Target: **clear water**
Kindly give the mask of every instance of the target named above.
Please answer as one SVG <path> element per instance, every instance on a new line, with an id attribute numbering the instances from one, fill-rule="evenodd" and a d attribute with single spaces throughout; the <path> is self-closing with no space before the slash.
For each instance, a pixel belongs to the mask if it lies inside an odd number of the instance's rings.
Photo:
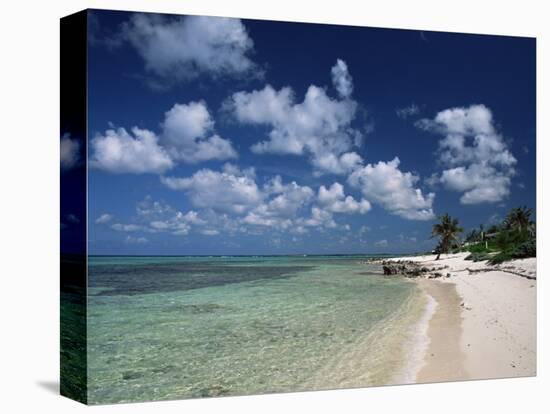
<path id="1" fill-rule="evenodd" d="M 411 327 L 421 316 L 425 300 L 415 284 L 403 279 L 382 277 L 378 266 L 361 263 L 361 257 L 91 257 L 89 263 L 88 320 L 89 403 L 105 403 L 311 390 L 391 384 L 397 382 L 410 346 Z"/>

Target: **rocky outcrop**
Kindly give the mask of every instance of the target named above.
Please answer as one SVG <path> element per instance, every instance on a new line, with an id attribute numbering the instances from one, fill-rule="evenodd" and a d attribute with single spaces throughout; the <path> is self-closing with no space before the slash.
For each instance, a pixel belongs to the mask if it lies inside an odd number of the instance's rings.
<path id="1" fill-rule="evenodd" d="M 430 268 L 412 261 L 383 261 L 381 262 L 384 275 L 399 275 L 411 278 L 423 277 L 430 278 L 438 278 L 443 276 L 442 270 L 449 266 L 433 267 Z M 447 273 L 447 277 L 449 277 L 450 273 Z"/>

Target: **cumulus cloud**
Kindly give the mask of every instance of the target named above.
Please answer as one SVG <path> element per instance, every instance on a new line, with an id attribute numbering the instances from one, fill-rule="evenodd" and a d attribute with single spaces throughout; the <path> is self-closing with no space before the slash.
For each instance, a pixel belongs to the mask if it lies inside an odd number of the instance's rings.
<path id="1" fill-rule="evenodd" d="M 217 211 L 237 213 L 242 213 L 260 204 L 262 200 L 262 193 L 255 181 L 255 174 L 253 169 L 241 170 L 234 166 L 226 164 L 224 171 L 220 172 L 209 169 L 202 169 L 196 172 L 193 176 L 184 178 L 170 177 L 161 177 L 161 182 L 171 189 L 184 191 L 195 207 L 204 208 L 211 208 Z"/>
<path id="2" fill-rule="evenodd" d="M 97 224 L 105 224 L 109 222 L 113 219 L 113 216 L 111 214 L 105 213 L 101 215 L 95 220 L 96 225 Z"/>
<path id="3" fill-rule="evenodd" d="M 346 98 L 350 97 L 353 91 L 353 82 L 348 70 L 347 64 L 341 59 L 337 59 L 336 64 L 332 67 L 331 72 L 333 84 L 335 88 L 338 92 L 341 97 Z"/>
<path id="4" fill-rule="evenodd" d="M 172 17 L 154 14 L 140 14 L 132 16 L 123 26 L 120 41 L 129 43 L 144 60 L 146 70 L 165 82 L 186 81 L 203 74 L 216 78 L 223 76 L 236 76 L 241 78 L 259 73 L 257 66 L 249 57 L 253 50 L 253 42 L 241 20 L 232 18 L 196 16 Z"/>
<path id="5" fill-rule="evenodd" d="M 418 122 L 418 126 L 427 130 L 438 132 L 445 135 L 475 136 L 480 134 L 491 135 L 495 133 L 491 111 L 484 105 L 472 105 L 469 107 L 459 107 L 447 109 L 442 111 L 437 114 L 434 120 L 427 119 L 423 119 Z"/>
<path id="6" fill-rule="evenodd" d="M 253 209 L 243 219 L 243 223 L 260 226 L 276 227 L 280 229 L 287 229 L 294 224 L 294 219 L 298 217 L 301 210 L 310 203 L 314 196 L 313 190 L 307 186 L 300 186 L 294 181 L 288 184 L 283 184 L 280 176 L 276 176 L 265 185 L 263 194 L 264 202 Z"/>
<path id="7" fill-rule="evenodd" d="M 298 220 L 299 223 L 303 223 L 303 225 L 311 227 L 322 227 L 333 228 L 337 227 L 337 223 L 333 220 L 333 216 L 331 212 L 320 208 L 316 206 L 311 208 L 311 216 L 310 218 Z"/>
<path id="8" fill-rule="evenodd" d="M 225 164 L 221 171 L 203 169 L 188 177 L 162 177 L 161 182 L 168 187 L 185 193 L 194 207 L 198 208 L 203 221 L 208 226 L 203 231 L 212 230 L 230 232 L 246 232 L 252 234 L 262 234 L 263 229 L 269 228 L 276 231 L 287 231 L 294 234 L 303 234 L 314 228 L 334 228 L 338 226 L 332 215 L 336 213 L 365 214 L 370 208 L 370 203 L 366 200 L 356 201 L 353 197 L 345 195 L 341 184 L 336 183 L 328 188 L 322 186 L 317 194 L 312 188 L 293 181 L 284 183 L 280 176 L 273 177 L 261 185 L 257 184 L 254 169 L 241 169 L 232 164 Z M 146 206 L 139 205 L 140 215 L 163 208 L 149 201 Z M 158 223 L 153 226 L 159 230 Z"/>
<path id="9" fill-rule="evenodd" d="M 312 200 L 314 193 L 310 187 L 306 186 L 301 186 L 294 181 L 288 184 L 283 184 L 280 176 L 277 176 L 269 181 L 265 188 L 266 194 L 272 196 L 272 198 L 267 205 L 269 209 L 285 216 L 290 217 L 294 216 L 299 210 L 302 207 L 307 204 Z"/>
<path id="10" fill-rule="evenodd" d="M 142 217 L 146 220 L 151 220 L 164 217 L 164 215 L 173 213 L 173 208 L 169 205 L 163 202 L 159 201 L 153 200 L 151 196 L 147 195 L 144 199 L 137 203 L 136 208 L 136 212 L 138 217 Z"/>
<path id="11" fill-rule="evenodd" d="M 333 229 L 339 227 L 334 218 L 333 213 L 366 213 L 370 208 L 370 203 L 364 199 L 358 202 L 350 196 L 345 196 L 341 185 L 337 182 L 328 188 L 321 186 L 317 195 L 309 186 L 302 186 L 293 181 L 285 185 L 279 175 L 269 181 L 263 188 L 264 200 L 261 204 L 253 209 L 242 219 L 242 223 L 247 225 L 269 227 L 281 231 L 288 231 L 294 234 L 303 234 L 308 233 L 310 229 L 315 228 L 319 230 L 325 228 Z M 343 229 L 349 229 L 349 225 L 342 225 Z"/>
<path id="12" fill-rule="evenodd" d="M 65 171 L 69 170 L 73 168 L 78 164 L 80 157 L 80 142 L 76 139 L 71 139 L 70 134 L 64 134 L 61 139 L 60 144 L 60 159 L 61 169 Z"/>
<path id="13" fill-rule="evenodd" d="M 113 173 L 161 173 L 173 167 L 173 162 L 166 151 L 159 145 L 158 138 L 153 132 L 147 130 L 134 127 L 129 134 L 124 128 L 110 129 L 103 134 L 96 135 L 91 141 L 91 145 L 93 152 L 90 162 L 90 166 Z"/>
<path id="14" fill-rule="evenodd" d="M 313 85 L 309 87 L 302 102 L 296 103 L 294 91 L 288 86 L 278 90 L 267 84 L 263 89 L 250 92 L 241 91 L 233 94 L 224 105 L 235 117 L 241 123 L 257 125 L 266 125 L 271 128 L 267 140 L 261 141 L 252 146 L 252 151 L 259 154 L 265 153 L 303 155 L 307 155 L 318 174 L 325 173 L 346 174 L 362 162 L 361 157 L 352 148 L 362 142 L 362 133 L 351 126 L 357 112 L 357 103 L 350 98 L 352 88 L 351 79 L 344 62 L 340 60 L 333 69 L 335 84 L 341 99 L 332 99 L 323 88 Z"/>
<path id="15" fill-rule="evenodd" d="M 447 109 L 438 113 L 434 119 L 423 119 L 416 123 L 419 128 L 445 136 L 439 142 L 438 156 L 441 164 L 445 169 L 439 174 L 434 175 L 429 179 L 433 183 L 440 183 L 447 189 L 463 193 L 460 199 L 462 204 L 473 204 L 499 202 L 509 195 L 512 178 L 515 174 L 515 165 L 517 161 L 496 129 L 491 110 L 483 105 L 472 105 L 468 107 L 463 107 Z"/>
<path id="16" fill-rule="evenodd" d="M 200 229 L 207 225 L 207 221 L 200 216 L 198 212 L 191 210 L 184 212 L 178 210 L 163 201 L 155 201 L 149 195 L 136 204 L 136 215 L 131 223 L 126 224 L 118 223 L 112 224 L 111 228 L 116 231 L 132 233 L 134 232 L 157 233 L 168 233 L 179 236 L 185 236 L 195 227 Z"/>
<path id="17" fill-rule="evenodd" d="M 198 212 L 191 210 L 184 213 L 161 201 L 156 201 L 149 196 L 137 204 L 136 209 L 139 219 L 143 222 L 149 232 L 167 232 L 179 236 L 185 236 L 196 226 L 201 227 L 207 224 L 206 220 L 200 217 Z"/>
<path id="18" fill-rule="evenodd" d="M 456 167 L 443 171 L 440 177 L 440 182 L 444 184 L 447 189 L 463 193 L 460 199 L 462 204 L 477 204 L 487 202 L 497 202 L 502 200 L 509 195 L 511 182 L 511 177 L 509 173 L 501 172 L 489 165 L 482 163 L 473 163 L 465 167 Z"/>
<path id="19" fill-rule="evenodd" d="M 381 161 L 375 164 L 369 164 L 354 171 L 348 178 L 349 184 L 361 190 L 366 199 L 379 204 L 391 213 L 409 220 L 429 220 L 434 218 L 432 206 L 435 194 L 431 193 L 424 195 L 420 189 L 415 187 L 419 180 L 418 176 L 410 172 L 402 172 L 399 168 L 400 160 L 396 156 L 393 160 L 386 162 Z"/>
<path id="20" fill-rule="evenodd" d="M 169 232 L 175 235 L 187 235 L 191 229 L 193 224 L 197 225 L 201 225 L 205 223 L 202 219 L 199 218 L 197 212 L 193 211 L 190 211 L 185 214 L 179 211 L 175 211 L 171 216 L 165 219 L 160 219 L 149 222 L 149 226 L 155 231 L 164 232 Z"/>
<path id="21" fill-rule="evenodd" d="M 318 195 L 318 201 L 327 210 L 334 213 L 358 213 L 363 214 L 367 212 L 371 209 L 370 203 L 364 199 L 358 202 L 351 196 L 345 196 L 344 191 L 344 186 L 335 181 L 328 189 L 323 185 L 319 188 Z"/>
<path id="22" fill-rule="evenodd" d="M 98 134 L 91 142 L 92 153 L 91 166 L 114 173 L 162 173 L 174 166 L 176 161 L 182 161 L 186 163 L 196 163 L 209 160 L 223 160 L 234 158 L 238 156 L 230 141 L 222 138 L 214 133 L 214 123 L 204 101 L 185 104 L 175 104 L 165 115 L 160 136 L 151 131 L 134 127 L 129 134 L 124 128 L 110 129 L 103 134 Z"/>
<path id="23" fill-rule="evenodd" d="M 188 163 L 195 163 L 208 160 L 225 160 L 237 157 L 237 153 L 229 140 L 224 139 L 213 133 L 214 123 L 204 101 L 185 104 L 175 104 L 165 115 L 165 119 L 162 125 L 163 130 L 161 140 L 163 144 L 169 151 L 174 160 L 181 160 Z"/>

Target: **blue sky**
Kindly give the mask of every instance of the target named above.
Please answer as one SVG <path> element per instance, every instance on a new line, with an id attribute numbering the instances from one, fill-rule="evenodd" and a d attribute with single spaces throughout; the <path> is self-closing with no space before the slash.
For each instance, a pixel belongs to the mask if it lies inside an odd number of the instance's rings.
<path id="1" fill-rule="evenodd" d="M 246 20 L 92 11 L 89 16 L 88 86 L 89 254 L 264 254 L 413 252 L 429 250 L 435 243 L 428 235 L 437 216 L 446 212 L 458 218 L 465 229 L 501 220 L 512 206 L 525 205 L 535 208 L 535 39 Z"/>

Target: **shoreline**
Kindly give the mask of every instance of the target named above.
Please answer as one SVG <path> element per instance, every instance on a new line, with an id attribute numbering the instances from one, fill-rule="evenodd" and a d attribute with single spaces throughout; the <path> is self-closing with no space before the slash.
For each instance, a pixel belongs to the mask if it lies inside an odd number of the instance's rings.
<path id="1" fill-rule="evenodd" d="M 429 273 L 413 279 L 427 297 L 431 297 L 437 304 L 430 317 L 427 330 L 423 331 L 422 324 L 418 323 L 415 344 L 416 353 L 423 353 L 422 363 L 416 364 L 406 361 L 406 383 L 423 383 L 483 379 L 536 376 L 536 258 L 516 260 L 493 266 L 483 262 L 465 261 L 466 253 L 441 255 L 440 260 L 435 261 L 435 255 L 390 258 L 385 261 L 410 261 L 426 267 L 442 269 L 446 277 L 435 278 Z"/>
<path id="2" fill-rule="evenodd" d="M 439 304 L 434 297 L 422 290 L 420 294 L 424 296 L 426 302 L 424 306 L 423 312 L 419 319 L 410 327 L 409 338 L 403 348 L 409 352 L 405 351 L 405 358 L 402 368 L 396 374 L 392 383 L 396 385 L 405 384 L 416 384 L 417 373 L 425 366 L 425 356 L 428 350 L 430 343 L 428 333 L 430 322 L 436 311 Z"/>
<path id="3" fill-rule="evenodd" d="M 437 305 L 428 323 L 427 336 L 428 345 L 425 349 L 423 356 L 423 365 L 415 372 L 415 383 L 424 383 L 463 380 L 468 378 L 465 369 L 465 357 L 460 346 L 460 342 L 462 335 L 462 316 L 460 310 L 462 299 L 458 294 L 455 285 L 434 280 L 421 279 L 416 282 L 424 293 L 435 300 Z"/>

